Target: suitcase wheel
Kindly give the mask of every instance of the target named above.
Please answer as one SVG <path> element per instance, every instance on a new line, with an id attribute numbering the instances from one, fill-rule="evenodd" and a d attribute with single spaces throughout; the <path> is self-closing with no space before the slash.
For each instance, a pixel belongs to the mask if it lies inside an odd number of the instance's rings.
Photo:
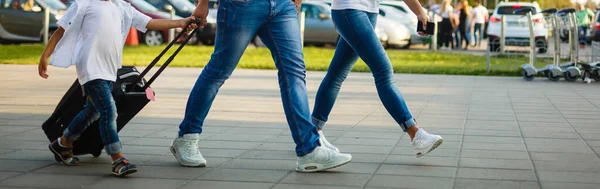
<path id="1" fill-rule="evenodd" d="M 95 152 L 92 153 L 93 157 L 98 157 L 102 154 L 102 150 Z"/>

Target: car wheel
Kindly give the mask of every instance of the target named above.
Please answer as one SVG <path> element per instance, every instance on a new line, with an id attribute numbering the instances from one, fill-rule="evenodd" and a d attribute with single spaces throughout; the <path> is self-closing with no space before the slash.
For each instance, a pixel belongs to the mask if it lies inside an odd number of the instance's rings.
<path id="1" fill-rule="evenodd" d="M 401 47 L 403 49 L 409 49 L 411 45 L 411 41 L 409 39 L 409 41 L 406 45 Z"/>
<path id="2" fill-rule="evenodd" d="M 201 42 L 200 41 L 198 34 L 195 34 L 191 33 L 188 35 L 193 35 L 190 39 L 187 44 L 197 45 Z"/>
<path id="3" fill-rule="evenodd" d="M 547 47 L 541 47 L 543 48 L 539 48 L 538 51 L 539 54 L 543 54 L 547 52 Z"/>
<path id="4" fill-rule="evenodd" d="M 163 44 L 165 41 L 164 37 L 160 31 L 154 30 L 150 30 L 145 33 L 143 39 L 145 44 L 149 46 L 157 46 Z"/>
<path id="5" fill-rule="evenodd" d="M 389 49 L 390 47 L 390 45 L 388 41 L 387 41 L 383 43 L 382 44 L 384 48 L 385 49 Z"/>
<path id="6" fill-rule="evenodd" d="M 540 40 L 536 41 L 536 47 L 540 48 L 538 49 L 538 53 L 543 54 L 547 52 L 548 48 L 548 44 L 543 40 Z"/>
<path id="7" fill-rule="evenodd" d="M 560 38 L 562 42 L 568 42 L 569 36 L 569 31 L 563 31 L 563 33 L 562 31 L 560 35 L 559 33 L 559 38 Z"/>
<path id="8" fill-rule="evenodd" d="M 496 37 L 490 37 L 488 41 L 488 45 L 490 52 L 500 52 L 500 39 Z"/>
<path id="9" fill-rule="evenodd" d="M 214 45 L 214 40 L 213 40 L 206 39 L 202 40 L 202 43 L 205 45 Z"/>

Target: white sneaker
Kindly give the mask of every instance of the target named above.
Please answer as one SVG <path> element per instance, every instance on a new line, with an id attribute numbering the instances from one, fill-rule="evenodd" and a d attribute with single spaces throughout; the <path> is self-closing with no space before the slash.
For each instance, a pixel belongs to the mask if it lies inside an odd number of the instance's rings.
<path id="1" fill-rule="evenodd" d="M 198 147 L 198 144 L 200 136 L 197 132 L 192 134 L 186 134 L 181 137 L 176 138 L 170 146 L 170 150 L 177 160 L 182 166 L 197 167 L 205 167 L 207 162 L 205 158 L 201 154 Z"/>
<path id="2" fill-rule="evenodd" d="M 350 154 L 344 154 L 336 152 L 328 148 L 322 146 L 318 146 L 310 153 L 298 158 L 296 171 L 301 172 L 314 172 L 321 171 L 338 167 L 343 165 L 351 161 L 352 157 Z"/>
<path id="3" fill-rule="evenodd" d="M 332 150 L 339 153 L 340 151 L 340 150 L 329 142 L 327 140 L 324 135 L 323 131 L 321 130 L 318 131 L 320 137 L 320 141 L 323 146 Z"/>
<path id="4" fill-rule="evenodd" d="M 412 142 L 413 149 L 415 153 L 417 158 L 421 157 L 428 153 L 432 151 L 440 145 L 442 144 L 443 140 L 441 136 L 437 135 L 430 134 L 423 130 L 424 129 L 419 129 L 416 133 L 414 138 Z"/>

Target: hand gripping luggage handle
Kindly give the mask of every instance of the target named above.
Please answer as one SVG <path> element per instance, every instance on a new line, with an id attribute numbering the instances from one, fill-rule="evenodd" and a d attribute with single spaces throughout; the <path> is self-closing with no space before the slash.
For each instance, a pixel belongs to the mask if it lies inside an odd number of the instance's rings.
<path id="1" fill-rule="evenodd" d="M 197 28 L 192 31 L 192 32 L 176 50 L 168 59 L 151 78 L 149 81 L 144 84 L 143 89 L 143 90 L 147 89 L 162 72 L 171 62 L 174 58 L 193 36 L 197 34 L 198 28 Z M 178 39 L 182 37 L 185 32 L 180 32 L 167 46 L 143 71 L 140 75 L 139 77 L 139 81 L 135 83 L 137 83 L 143 80 L 144 76 L 148 74 L 148 73 L 158 62 L 162 57 L 174 44 Z M 201 20 L 200 18 L 196 18 L 195 20 L 188 23 L 184 30 L 188 28 L 192 24 L 200 24 Z M 134 84 L 131 88 L 131 90 L 133 90 L 135 86 Z"/>

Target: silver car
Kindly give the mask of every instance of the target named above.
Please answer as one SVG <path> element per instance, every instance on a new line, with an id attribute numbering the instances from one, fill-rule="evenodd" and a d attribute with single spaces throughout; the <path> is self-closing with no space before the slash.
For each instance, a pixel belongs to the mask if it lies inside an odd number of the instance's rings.
<path id="1" fill-rule="evenodd" d="M 385 47 L 396 48 L 408 48 L 410 45 L 411 36 L 409 31 L 405 26 L 385 17 L 381 15 L 378 15 L 377 22 L 377 27 L 379 27 L 388 35 L 387 41 L 384 45 Z"/>
<path id="2" fill-rule="evenodd" d="M 331 10 L 329 5 L 325 3 L 316 1 L 306 2 L 306 1 L 301 4 L 301 11 L 305 13 L 305 20 L 304 43 L 309 44 L 317 46 L 323 46 L 326 44 L 331 44 L 335 45 L 339 41 L 340 36 L 335 27 L 331 18 Z M 253 41 L 256 46 L 264 46 L 264 45 L 257 35 Z"/>
<path id="3" fill-rule="evenodd" d="M 410 44 L 426 44 L 429 37 L 421 36 L 417 33 L 417 27 L 418 21 L 417 17 L 408 7 L 405 2 L 401 1 L 394 1 L 386 0 L 381 3 L 380 8 L 380 14 L 384 15 L 384 17 L 391 19 L 397 22 L 401 23 L 406 26 L 410 33 L 411 37 Z M 423 8 L 424 13 L 428 11 Z"/>
<path id="4" fill-rule="evenodd" d="M 58 29 L 58 25 L 56 25 L 56 21 L 61 18 L 67 8 L 64 4 L 57 0 L 33 0 L 33 7 L 25 9 L 23 5 L 28 0 L 0 0 L 0 43 L 39 42 L 43 40 L 44 14 L 44 9 L 48 9 L 50 14 L 49 23 L 49 33 L 48 37 L 50 37 L 55 30 Z"/>

